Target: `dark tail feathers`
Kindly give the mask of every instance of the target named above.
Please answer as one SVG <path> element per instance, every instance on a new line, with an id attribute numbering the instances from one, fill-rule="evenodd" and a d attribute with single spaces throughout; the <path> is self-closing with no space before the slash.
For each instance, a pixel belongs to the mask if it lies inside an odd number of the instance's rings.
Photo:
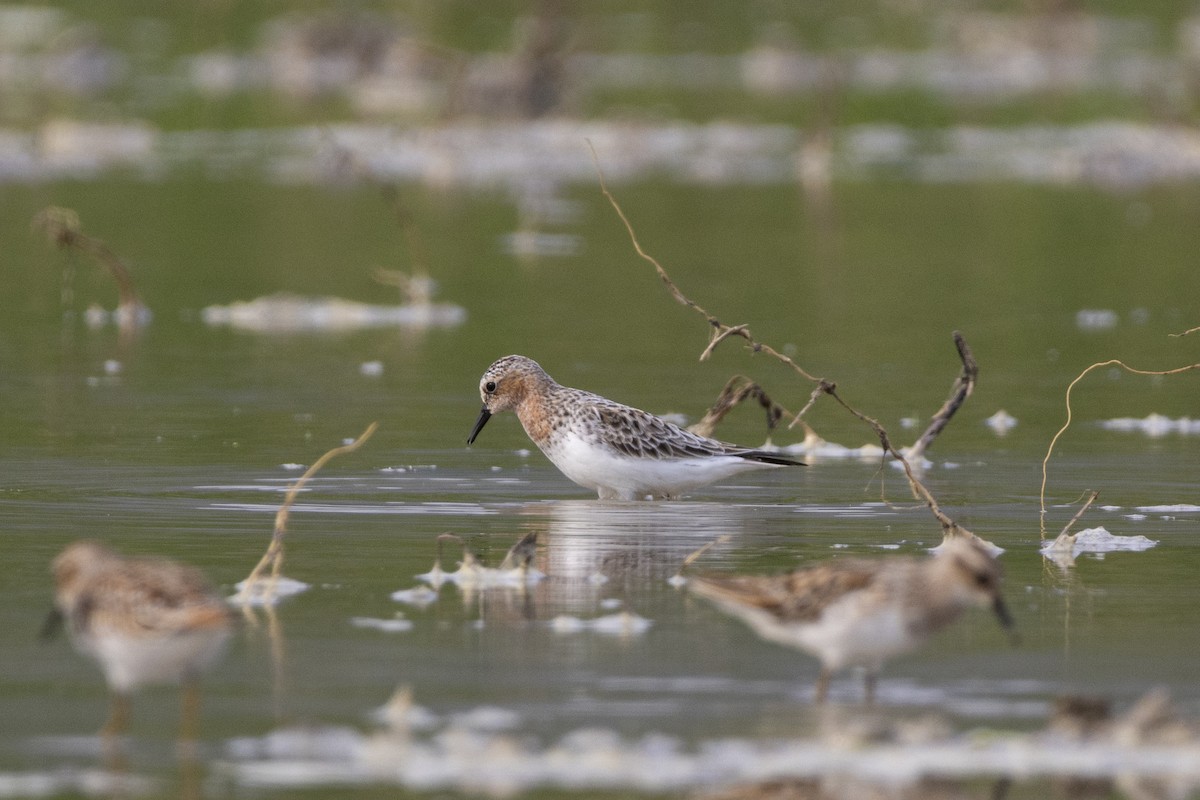
<path id="1" fill-rule="evenodd" d="M 805 462 L 794 459 L 772 452 L 760 450 L 750 450 L 736 453 L 736 455 L 748 460 L 768 464 L 782 466 L 806 466 Z"/>

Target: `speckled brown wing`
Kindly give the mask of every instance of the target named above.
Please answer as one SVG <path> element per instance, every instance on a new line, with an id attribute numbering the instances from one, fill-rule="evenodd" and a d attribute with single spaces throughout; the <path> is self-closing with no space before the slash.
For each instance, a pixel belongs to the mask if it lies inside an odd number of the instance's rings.
<path id="1" fill-rule="evenodd" d="M 87 607 L 79 624 L 86 626 L 124 627 L 129 634 L 158 636 L 227 625 L 232 617 L 231 611 L 200 571 L 192 567 L 164 560 L 144 559 L 127 561 L 91 585 L 81 600 Z"/>
<path id="2" fill-rule="evenodd" d="M 869 560 L 845 559 L 774 576 L 706 576 L 694 578 L 693 585 L 696 591 L 707 596 L 761 609 L 786 622 L 806 622 L 816 620 L 828 605 L 849 593 L 869 587 L 878 573 L 878 564 Z"/>
<path id="3" fill-rule="evenodd" d="M 591 400 L 602 442 L 622 454 L 637 457 L 661 459 L 696 457 L 708 457 L 724 454 L 736 454 L 736 448 L 730 448 L 716 441 L 697 435 L 644 411 L 607 400 L 598 396 L 592 396 Z"/>

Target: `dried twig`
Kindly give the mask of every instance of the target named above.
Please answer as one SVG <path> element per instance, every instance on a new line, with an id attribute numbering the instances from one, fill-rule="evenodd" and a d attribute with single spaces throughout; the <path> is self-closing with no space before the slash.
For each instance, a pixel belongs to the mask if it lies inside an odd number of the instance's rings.
<path id="1" fill-rule="evenodd" d="M 926 449 L 940 433 L 956 412 L 972 393 L 978 376 L 978 366 L 968 345 L 960 332 L 954 331 L 953 338 L 963 364 L 963 369 L 953 385 L 949 396 L 941 408 L 935 413 L 925 431 L 908 451 L 908 458 L 913 461 L 920 461 Z"/>
<path id="2" fill-rule="evenodd" d="M 644 251 L 629 220 L 608 188 L 594 148 L 589 140 L 588 145 L 598 177 L 600 189 L 624 225 L 637 254 L 653 266 L 665 286 L 676 301 L 704 316 L 713 331 L 710 341 L 701 355 L 701 360 L 707 358 L 719 342 L 735 336 L 745 339 L 753 353 L 763 353 L 776 359 L 807 380 L 817 384 L 804 411 L 808 409 L 822 393 L 829 395 L 848 412 L 871 427 L 879 439 L 883 450 L 901 463 L 914 495 L 923 500 L 942 526 L 944 536 L 975 535 L 957 524 L 943 512 L 927 489 L 916 477 L 907 459 L 892 444 L 885 429 L 879 422 L 848 405 L 838 394 L 835 383 L 815 377 L 786 355 L 765 344 L 754 339 L 747 325 L 728 326 L 698 304 L 683 294 L 658 261 Z M 964 361 L 964 373 L 971 353 L 963 342 L 959 348 Z M 962 398 L 950 406 L 949 415 L 953 412 L 969 392 L 968 388 Z M 956 334 L 956 343 L 961 341 L 961 334 Z M 797 422 L 801 415 L 795 416 Z"/>
<path id="3" fill-rule="evenodd" d="M 1178 338 L 1186 336 L 1198 331 L 1200 331 L 1200 325 L 1179 333 L 1172 333 L 1168 334 L 1169 337 L 1174 338 Z"/>
<path id="4" fill-rule="evenodd" d="M 537 557 L 538 534 L 535 530 L 524 536 L 509 549 L 498 568 L 501 572 L 516 569 L 527 570 Z"/>
<path id="5" fill-rule="evenodd" d="M 703 554 L 716 545 L 727 543 L 732 537 L 728 534 L 722 534 L 691 553 L 684 559 L 674 577 L 677 581 L 682 579 L 684 571 L 703 555 Z"/>
<path id="6" fill-rule="evenodd" d="M 736 375 L 729 380 L 712 406 L 701 420 L 690 426 L 689 430 L 702 436 L 711 437 L 717 424 L 736 406 L 749 399 L 757 400 L 766 413 L 768 432 L 772 431 L 784 415 L 789 414 L 783 407 L 771 399 L 759 385 L 746 376 Z"/>
<path id="7" fill-rule="evenodd" d="M 430 285 L 427 253 L 421 233 L 411 209 L 404 201 L 398 188 L 395 184 L 382 179 L 351 149 L 339 143 L 331 132 L 326 132 L 326 140 L 333 151 L 337 166 L 346 170 L 355 178 L 365 181 L 378 189 L 382 198 L 389 207 L 403 235 L 411 269 L 411 275 L 400 271 L 377 268 L 374 274 L 375 281 L 385 285 L 396 286 L 414 303 L 427 302 L 430 298 Z"/>
<path id="8" fill-rule="evenodd" d="M 1071 424 L 1073 416 L 1071 404 L 1071 394 L 1076 384 L 1092 371 L 1099 368 L 1109 366 L 1118 366 L 1133 374 L 1153 376 L 1154 375 L 1172 375 L 1195 369 L 1200 368 L 1200 363 L 1193 364 L 1173 369 L 1160 371 L 1136 369 L 1128 366 L 1118 359 L 1113 359 L 1102 362 L 1094 363 L 1082 371 L 1068 386 L 1065 393 L 1065 400 L 1067 415 L 1065 422 L 1052 438 L 1045 456 L 1042 462 L 1042 476 L 1040 494 L 1041 538 L 1045 540 L 1045 493 L 1047 481 L 1047 464 L 1058 440 Z"/>
<path id="9" fill-rule="evenodd" d="M 423 239 L 411 209 L 403 202 L 398 188 L 393 184 L 374 180 L 384 199 L 388 203 L 399 226 L 404 235 L 413 275 L 428 275 L 428 261 Z"/>
<path id="10" fill-rule="evenodd" d="M 714 333 L 708 345 L 702 353 L 699 359 L 701 361 L 708 360 L 717 345 L 731 336 L 742 336 L 749 339 L 749 333 L 748 328 L 745 324 L 730 327 L 726 327 L 719 333 Z"/>
<path id="11" fill-rule="evenodd" d="M 414 271 L 412 275 L 400 271 L 381 268 L 376 268 L 373 273 L 374 280 L 380 284 L 397 288 L 406 302 L 414 306 L 431 305 L 434 296 L 435 284 L 426 273 Z"/>
<path id="12" fill-rule="evenodd" d="M 612 206 L 624 225 L 635 249 L 639 256 L 654 266 L 660 279 L 676 301 L 704 316 L 713 330 L 710 342 L 701 355 L 700 360 L 706 360 L 716 345 L 725 339 L 735 335 L 747 340 L 753 352 L 763 352 L 783 362 L 807 380 L 815 382 L 820 380 L 806 371 L 787 356 L 766 345 L 755 341 L 746 325 L 728 326 L 683 294 L 658 261 L 644 251 L 631 224 L 613 195 L 609 191 L 594 148 L 589 140 L 588 144 L 598 176 L 601 190 Z"/>
<path id="13" fill-rule="evenodd" d="M 1071 529 L 1098 497 L 1099 492 L 1092 490 L 1088 498 L 1063 529 L 1050 546 L 1051 551 L 1058 552 L 1072 550 L 1077 536 L 1069 533 Z"/>
<path id="14" fill-rule="evenodd" d="M 54 206 L 49 206 L 36 213 L 32 221 L 33 229 L 43 232 L 51 243 L 62 249 L 77 250 L 94 258 L 110 275 L 118 289 L 117 320 L 122 334 L 130 334 L 137 326 L 144 306 L 139 297 L 129 270 L 117 255 L 101 240 L 83 233 L 79 215 L 72 209 Z"/>
<path id="15" fill-rule="evenodd" d="M 437 286 L 429 276 L 427 253 L 419 228 L 409 207 L 405 204 L 396 185 L 377 179 L 364 169 L 364 173 L 378 188 L 384 200 L 388 203 L 403 234 L 411 268 L 411 274 L 398 270 L 376 268 L 373 276 L 377 283 L 398 287 L 408 303 L 415 305 L 430 305 Z"/>
<path id="16" fill-rule="evenodd" d="M 378 423 L 372 422 L 354 442 L 331 449 L 314 462 L 297 481 L 290 486 L 281 505 L 276 514 L 272 539 L 265 553 L 246 579 L 234 602 L 244 605 L 248 604 L 266 567 L 271 565 L 271 584 L 264 593 L 264 604 L 269 604 L 269 600 L 274 596 L 276 583 L 280 574 L 283 558 L 283 544 L 290 508 L 301 488 L 329 461 L 335 457 L 355 450 L 368 440 L 378 427 Z"/>
<path id="17" fill-rule="evenodd" d="M 881 446 L 885 452 L 892 455 L 902 466 L 914 496 L 922 500 L 942 526 L 944 537 L 951 538 L 958 535 L 975 536 L 972 532 L 962 527 L 942 511 L 933 496 L 915 474 L 909 461 L 893 446 L 887 433 L 880 423 L 856 410 L 844 402 L 836 393 L 831 383 L 826 392 L 851 414 L 872 427 L 880 441 Z"/>
<path id="18" fill-rule="evenodd" d="M 1099 492 L 1094 490 L 1089 493 L 1088 498 L 1059 534 L 1059 537 L 1067 536 L 1070 530 L 1074 525 L 1083 515 L 1099 496 Z"/>

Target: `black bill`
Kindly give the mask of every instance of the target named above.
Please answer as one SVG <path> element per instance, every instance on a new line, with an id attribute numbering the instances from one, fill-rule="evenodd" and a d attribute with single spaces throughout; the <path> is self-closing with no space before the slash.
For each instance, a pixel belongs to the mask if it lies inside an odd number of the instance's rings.
<path id="1" fill-rule="evenodd" d="M 471 445 L 492 415 L 486 406 L 484 406 L 467 440 L 467 444 Z"/>
<path id="2" fill-rule="evenodd" d="M 1000 595 L 996 595 L 993 601 L 992 609 L 1004 629 L 1009 632 L 1010 639 L 1014 645 L 1019 644 L 1020 640 L 1020 635 L 1015 630 L 1015 623 L 1003 599 Z"/>
<path id="3" fill-rule="evenodd" d="M 52 608 L 47 617 L 39 633 L 39 638 L 44 641 L 47 641 L 54 638 L 65 622 L 63 613 L 57 608 Z"/>

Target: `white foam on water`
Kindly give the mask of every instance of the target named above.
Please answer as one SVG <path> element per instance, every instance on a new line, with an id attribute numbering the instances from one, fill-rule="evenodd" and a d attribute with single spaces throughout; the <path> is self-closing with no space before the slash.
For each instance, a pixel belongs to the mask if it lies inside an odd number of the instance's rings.
<path id="1" fill-rule="evenodd" d="M 274 605 L 287 598 L 301 593 L 311 588 L 311 584 L 282 576 L 274 578 L 268 575 L 257 580 L 254 589 L 248 597 L 241 596 L 247 581 L 241 581 L 234 586 L 239 592 L 228 599 L 233 605 L 263 606 Z"/>
<path id="2" fill-rule="evenodd" d="M 1071 547 L 1071 557 L 1077 556 L 1082 553 L 1137 552 L 1148 550 L 1159 543 L 1155 540 L 1151 540 L 1142 535 L 1130 536 L 1114 535 L 1102 527 L 1084 529 L 1076 534 Z M 1039 551 L 1044 555 L 1053 555 L 1059 552 L 1054 543 L 1050 542 Z"/>
<path id="3" fill-rule="evenodd" d="M 411 631 L 415 624 L 410 620 L 399 618 L 388 619 L 364 617 L 350 617 L 350 623 L 355 627 L 372 629 L 391 633 Z"/>
<path id="4" fill-rule="evenodd" d="M 282 293 L 248 301 L 204 307 L 200 317 L 208 326 L 219 327 L 225 326 L 238 330 L 261 333 L 288 333 L 304 331 L 339 331 L 392 326 L 411 328 L 455 327 L 466 321 L 466 311 L 462 307 L 450 304 L 420 303 L 391 306 L 365 304 L 336 297 L 304 297 Z M 381 374 L 381 363 L 377 372 L 369 371 L 363 374 Z"/>
<path id="5" fill-rule="evenodd" d="M 1195 513 L 1200 511 L 1200 505 L 1190 504 L 1169 504 L 1165 505 L 1158 505 L 1142 506 L 1136 507 L 1137 511 L 1142 513 L 1153 514 Z"/>
<path id="6" fill-rule="evenodd" d="M 133 797 L 148 796 L 163 790 L 158 782 L 146 776 L 92 768 L 58 767 L 46 771 L 0 772 L 0 798 L 27 798 L 60 797 L 66 795 L 79 795 L 87 797 Z"/>
<path id="7" fill-rule="evenodd" d="M 1077 312 L 1075 317 L 1076 325 L 1079 329 L 1089 331 L 1109 330 L 1115 328 L 1119 321 L 1119 316 L 1115 311 L 1107 309 L 1082 309 Z"/>
<path id="8" fill-rule="evenodd" d="M 571 634 L 589 631 L 606 635 L 619 636 L 635 636 L 643 634 L 652 626 L 653 622 L 630 612 L 620 612 L 613 614 L 585 620 L 569 615 L 558 615 L 549 622 L 550 629 L 559 634 Z"/>
<path id="9" fill-rule="evenodd" d="M 1018 420 L 1002 408 L 990 416 L 983 422 L 994 431 L 997 436 L 1004 436 L 1013 428 L 1017 426 Z"/>
<path id="10" fill-rule="evenodd" d="M 429 586 L 425 585 L 421 585 L 410 589 L 394 591 L 390 596 L 392 600 L 422 608 L 426 607 L 436 601 L 439 597 L 438 592 Z"/>
<path id="11" fill-rule="evenodd" d="M 653 732 L 631 738 L 601 727 L 576 729 L 547 742 L 520 730 L 521 717 L 503 709 L 480 708 L 452 718 L 448 725 L 426 737 L 390 730 L 360 733 L 347 728 L 283 729 L 261 737 L 233 740 L 226 746 L 228 774 L 242 787 L 295 788 L 378 782 L 424 790 L 458 790 L 503 797 L 543 789 L 673 792 L 803 778 L 835 783 L 849 779 L 892 789 L 928 778 L 968 780 L 985 776 L 1114 778 L 1119 775 L 1172 780 L 1184 786 L 1200 786 L 1200 745 L 1194 740 L 1163 743 L 1128 741 L 1117 735 L 1103 735 L 1080 741 L 1048 732 L 1033 734 L 997 731 L 955 733 L 945 725 L 914 720 L 888 725 L 860 719 L 814 739 L 776 738 L 761 740 L 738 738 L 705 739 L 689 744 L 674 736 Z"/>
<path id="12" fill-rule="evenodd" d="M 547 576 L 535 567 L 503 569 L 480 566 L 477 562 L 463 563 L 454 572 L 447 572 L 437 567 L 426 573 L 415 576 L 436 589 L 445 583 L 452 583 L 462 588 L 479 589 L 502 588 L 518 588 L 535 585 Z"/>
<path id="13" fill-rule="evenodd" d="M 1164 415 L 1156 413 L 1152 413 L 1143 418 L 1115 418 L 1099 422 L 1100 427 L 1106 430 L 1141 433 L 1152 438 L 1159 438 L 1170 434 L 1191 435 L 1200 434 L 1200 419 L 1194 419 L 1187 417 L 1172 419 Z"/>

